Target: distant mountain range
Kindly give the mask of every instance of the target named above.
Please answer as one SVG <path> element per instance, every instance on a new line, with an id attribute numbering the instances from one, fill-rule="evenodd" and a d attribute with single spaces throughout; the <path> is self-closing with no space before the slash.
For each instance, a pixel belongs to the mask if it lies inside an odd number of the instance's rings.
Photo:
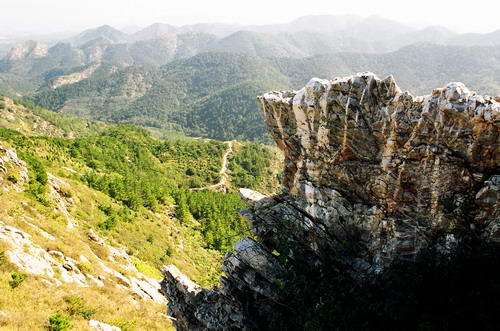
<path id="1" fill-rule="evenodd" d="M 48 43 L 27 41 L 10 49 L 0 61 L 0 94 L 29 97 L 49 109 L 104 120 L 133 123 L 151 127 L 172 128 L 193 135 L 224 139 L 261 139 L 265 132 L 254 101 L 255 95 L 270 89 L 297 88 L 314 76 L 329 78 L 361 71 L 372 71 L 380 75 L 393 74 L 400 85 L 414 93 L 429 93 L 432 87 L 459 80 L 482 93 L 500 94 L 500 30 L 485 34 L 458 34 L 444 28 L 435 26 L 418 30 L 396 22 L 377 17 L 362 18 L 357 16 L 306 16 L 286 24 L 255 26 L 244 26 L 224 24 L 199 24 L 179 27 L 160 23 L 127 33 L 106 25 L 84 31 L 72 37 Z"/>

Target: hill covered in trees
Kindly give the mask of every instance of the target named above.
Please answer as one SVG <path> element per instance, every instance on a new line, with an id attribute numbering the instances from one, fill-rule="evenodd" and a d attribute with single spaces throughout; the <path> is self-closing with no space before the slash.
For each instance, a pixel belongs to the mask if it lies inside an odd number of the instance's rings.
<path id="1" fill-rule="evenodd" d="M 179 27 L 167 24 L 157 23 L 130 34 L 106 25 L 84 31 L 70 38 L 42 42 L 28 41 L 13 47 L 0 61 L 0 94 L 26 98 L 54 111 L 100 120 L 141 125 L 145 127 L 180 131 L 188 135 L 228 140 L 234 139 L 266 140 L 263 123 L 254 100 L 255 96 L 266 91 L 302 87 L 311 77 L 330 78 L 369 70 L 381 76 L 393 74 L 402 87 L 414 94 L 429 94 L 433 88 L 451 81 L 461 81 L 480 93 L 499 95 L 500 40 L 498 31 L 482 34 L 459 34 L 439 26 L 416 29 L 381 17 L 333 16 L 303 16 L 291 23 L 257 26 L 247 26 L 220 24 L 198 24 Z"/>
<path id="2" fill-rule="evenodd" d="M 399 81 L 402 88 L 418 95 L 431 93 L 433 87 L 443 85 L 449 81 L 462 81 L 478 92 L 494 95 L 500 93 L 500 47 L 479 47 L 441 46 L 426 44 L 405 47 L 395 52 L 378 54 L 341 53 L 303 58 L 264 58 L 239 54 L 223 53 L 203 53 L 185 60 L 175 61 L 156 69 L 151 68 L 129 67 L 109 75 L 98 76 L 56 89 L 41 90 L 32 97 L 35 102 L 55 111 L 108 121 L 137 124 L 148 127 L 179 130 L 189 135 L 222 139 L 245 139 L 258 140 L 264 138 L 265 129 L 255 102 L 255 96 L 268 90 L 280 90 L 287 87 L 296 88 L 304 84 L 312 77 L 328 78 L 347 75 L 353 72 L 372 71 L 382 76 L 392 74 Z"/>

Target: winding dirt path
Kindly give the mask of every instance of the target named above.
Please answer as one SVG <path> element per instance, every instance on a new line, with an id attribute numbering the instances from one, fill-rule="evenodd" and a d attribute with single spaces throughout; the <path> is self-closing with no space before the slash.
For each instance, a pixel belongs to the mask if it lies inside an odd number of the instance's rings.
<path id="1" fill-rule="evenodd" d="M 227 148 L 223 155 L 221 164 L 221 168 L 219 172 L 220 178 L 219 182 L 215 184 L 199 188 L 192 188 L 191 191 L 197 191 L 209 189 L 218 191 L 227 192 L 229 185 L 228 165 L 228 161 L 229 157 L 233 152 L 234 141 L 226 141 Z"/>

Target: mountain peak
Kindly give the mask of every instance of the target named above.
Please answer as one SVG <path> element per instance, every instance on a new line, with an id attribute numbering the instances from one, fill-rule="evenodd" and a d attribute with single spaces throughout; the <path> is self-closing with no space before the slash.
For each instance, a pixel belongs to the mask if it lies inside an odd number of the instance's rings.
<path id="1" fill-rule="evenodd" d="M 135 41 L 142 40 L 147 40 L 160 38 L 166 35 L 173 34 L 177 32 L 177 28 L 171 25 L 163 23 L 159 23 L 157 22 L 146 27 L 138 31 L 131 36 L 131 39 Z"/>
<path id="2" fill-rule="evenodd" d="M 94 39 L 103 38 L 107 40 L 112 43 L 118 43 L 127 41 L 128 35 L 121 31 L 109 25 L 103 25 L 98 27 L 85 30 L 76 36 L 70 39 L 71 43 L 78 46 L 82 45 Z"/>

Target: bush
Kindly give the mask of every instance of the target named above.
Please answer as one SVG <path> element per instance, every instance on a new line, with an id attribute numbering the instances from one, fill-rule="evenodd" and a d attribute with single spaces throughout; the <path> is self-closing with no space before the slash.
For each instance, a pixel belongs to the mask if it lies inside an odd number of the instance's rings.
<path id="1" fill-rule="evenodd" d="M 118 222 L 118 220 L 117 216 L 112 216 L 107 218 L 106 219 L 106 220 L 98 224 L 98 226 L 101 230 L 105 230 L 107 231 L 111 230 L 115 228 Z"/>
<path id="2" fill-rule="evenodd" d="M 231 172 L 233 184 L 237 187 L 242 187 L 255 188 L 262 181 L 266 171 L 269 168 L 272 157 L 271 152 L 264 146 L 257 143 L 246 143 L 241 148 L 231 159 L 229 166 Z"/>
<path id="3" fill-rule="evenodd" d="M 27 276 L 25 274 L 17 272 L 12 272 L 11 275 L 11 279 L 9 282 L 9 284 L 12 289 L 16 288 L 23 283 Z"/>
<path id="4" fill-rule="evenodd" d="M 51 331 L 63 331 L 68 329 L 71 328 L 71 323 L 69 317 L 65 315 L 58 313 L 51 315 L 48 320 L 48 329 Z"/>
<path id="5" fill-rule="evenodd" d="M 18 178 L 13 174 L 12 174 L 8 176 L 7 179 L 9 181 L 14 184 L 18 183 Z"/>
<path id="6" fill-rule="evenodd" d="M 67 306 L 66 310 L 70 316 L 80 316 L 85 319 L 87 320 L 91 319 L 94 314 L 95 316 L 95 310 L 87 307 L 82 297 L 74 295 L 69 296 L 65 297 L 64 301 L 66 302 Z"/>
<path id="7" fill-rule="evenodd" d="M 46 185 L 48 181 L 48 176 L 44 166 L 41 162 L 37 157 L 30 153 L 20 153 L 20 157 L 27 163 L 30 174 L 30 177 L 28 191 L 37 201 L 47 206 L 50 203 L 45 194 L 46 192 Z"/>
<path id="8" fill-rule="evenodd" d="M 81 263 L 77 263 L 77 267 L 82 271 L 82 273 L 86 274 L 90 274 L 94 273 L 94 269 L 93 265 L 89 262 L 79 262 Z"/>
<path id="9" fill-rule="evenodd" d="M 246 205 L 237 194 L 231 193 L 226 194 L 219 192 L 207 191 L 197 191 L 181 190 L 177 196 L 177 206 L 176 215 L 179 220 L 189 226 L 189 220 L 193 218 L 197 220 L 201 226 L 199 229 L 204 239 L 206 247 L 217 250 L 224 253 L 232 249 L 233 245 L 240 239 L 249 234 L 249 229 L 246 221 L 243 217 L 239 215 L 238 211 L 246 207 Z"/>

